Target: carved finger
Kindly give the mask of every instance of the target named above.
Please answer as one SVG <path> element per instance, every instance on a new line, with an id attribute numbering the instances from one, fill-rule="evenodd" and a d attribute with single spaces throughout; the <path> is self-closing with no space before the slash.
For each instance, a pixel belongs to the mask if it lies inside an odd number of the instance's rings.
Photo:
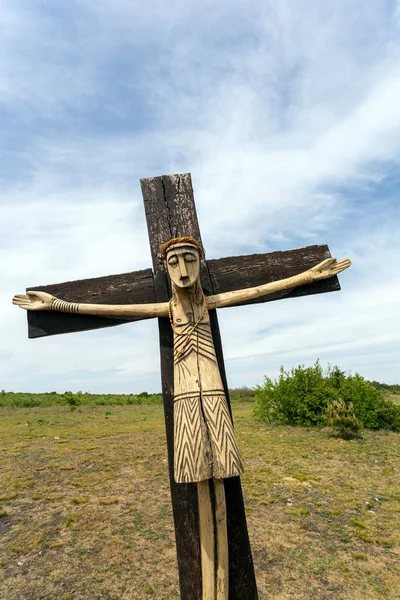
<path id="1" fill-rule="evenodd" d="M 347 269 L 351 266 L 351 262 L 350 264 L 343 264 L 331 270 L 332 275 L 336 275 L 341 272 L 342 272 Z"/>
<path id="2" fill-rule="evenodd" d="M 334 258 L 330 258 L 323 261 L 314 267 L 314 270 L 321 271 L 328 269 L 329 267 L 335 263 L 336 263 L 336 259 Z"/>
<path id="3" fill-rule="evenodd" d="M 351 266 L 351 261 L 348 259 L 344 259 L 340 261 L 339 261 L 335 267 L 333 268 L 336 269 L 345 270 Z"/>
<path id="4" fill-rule="evenodd" d="M 15 294 L 14 297 L 16 299 L 27 299 L 27 295 L 25 294 Z"/>

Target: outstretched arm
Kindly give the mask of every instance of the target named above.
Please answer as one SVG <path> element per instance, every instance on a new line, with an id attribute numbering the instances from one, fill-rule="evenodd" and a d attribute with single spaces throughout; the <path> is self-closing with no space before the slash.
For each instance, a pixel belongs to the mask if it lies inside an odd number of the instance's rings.
<path id="1" fill-rule="evenodd" d="M 352 262 L 348 259 L 338 260 L 330 258 L 325 260 L 314 267 L 300 274 L 284 279 L 254 287 L 246 289 L 237 290 L 214 295 L 208 297 L 207 301 L 209 308 L 220 308 L 243 302 L 284 290 L 290 290 L 302 285 L 312 283 L 316 281 L 329 278 L 350 267 Z"/>
<path id="2" fill-rule="evenodd" d="M 13 297 L 13 303 L 23 309 L 36 311 L 39 310 L 49 310 L 68 313 L 88 315 L 123 317 L 163 317 L 168 316 L 168 303 L 155 303 L 143 304 L 121 305 L 108 305 L 96 304 L 74 303 L 63 301 L 45 292 L 35 291 L 29 291 L 25 294 L 18 294 Z"/>

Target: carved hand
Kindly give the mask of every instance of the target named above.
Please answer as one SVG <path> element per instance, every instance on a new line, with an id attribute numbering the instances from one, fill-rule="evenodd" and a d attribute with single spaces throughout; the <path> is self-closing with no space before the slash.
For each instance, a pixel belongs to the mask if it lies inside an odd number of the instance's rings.
<path id="1" fill-rule="evenodd" d="M 51 310 L 51 302 L 55 297 L 45 292 L 35 291 L 29 291 L 25 294 L 18 294 L 13 297 L 12 303 L 18 306 L 23 309 L 30 310 Z"/>
<path id="2" fill-rule="evenodd" d="M 348 258 L 337 261 L 334 257 L 323 261 L 314 267 L 313 267 L 307 272 L 312 275 L 313 281 L 316 281 L 329 278 L 337 274 L 351 266 L 351 262 Z"/>

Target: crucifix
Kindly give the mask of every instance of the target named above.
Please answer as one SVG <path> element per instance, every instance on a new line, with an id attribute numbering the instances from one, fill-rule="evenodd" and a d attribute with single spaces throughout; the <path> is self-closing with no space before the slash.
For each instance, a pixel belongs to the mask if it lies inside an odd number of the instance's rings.
<path id="1" fill-rule="evenodd" d="M 257 592 L 240 480 L 243 466 L 234 432 L 216 311 L 220 308 L 339 290 L 337 274 L 350 266 L 350 260 L 332 260 L 327 246 L 321 245 L 287 251 L 226 258 L 206 261 L 196 214 L 190 174 L 157 177 L 141 180 L 152 255 L 153 269 L 118 275 L 52 285 L 27 288 L 27 293 L 14 296 L 13 303 L 28 310 L 29 338 L 107 327 L 153 317 L 159 318 L 162 384 L 167 440 L 169 469 L 181 595 L 181 600 L 257 600 Z"/>

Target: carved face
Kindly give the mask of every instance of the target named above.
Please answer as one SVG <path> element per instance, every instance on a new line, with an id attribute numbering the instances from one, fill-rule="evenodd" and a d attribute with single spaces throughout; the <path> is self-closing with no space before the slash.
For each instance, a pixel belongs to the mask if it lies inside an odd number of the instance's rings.
<path id="1" fill-rule="evenodd" d="M 189 244 L 177 244 L 170 247 L 167 252 L 167 256 L 166 260 L 169 274 L 171 280 L 177 287 L 184 288 L 190 288 L 198 281 L 200 274 L 200 258 L 198 249 L 194 246 Z"/>

